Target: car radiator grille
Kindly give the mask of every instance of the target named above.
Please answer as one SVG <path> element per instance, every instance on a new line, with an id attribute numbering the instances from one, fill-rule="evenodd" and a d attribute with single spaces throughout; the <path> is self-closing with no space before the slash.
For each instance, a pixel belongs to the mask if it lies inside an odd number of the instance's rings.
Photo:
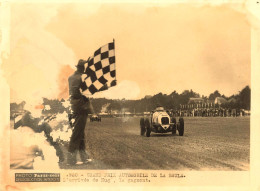
<path id="1" fill-rule="evenodd" d="M 167 117 L 162 117 L 161 119 L 162 125 L 170 124 L 169 123 L 169 118 Z"/>

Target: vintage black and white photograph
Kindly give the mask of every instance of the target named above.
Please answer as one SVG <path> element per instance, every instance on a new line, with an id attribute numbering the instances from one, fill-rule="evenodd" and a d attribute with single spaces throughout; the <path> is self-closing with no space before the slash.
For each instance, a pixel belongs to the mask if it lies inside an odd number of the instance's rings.
<path id="1" fill-rule="evenodd" d="M 72 4 L 22 4 L 16 3 L 11 5 L 11 17 L 10 54 L 3 64 L 4 75 L 10 85 L 11 154 L 10 159 L 10 168 L 34 169 L 41 168 L 138 169 L 227 170 L 249 170 L 250 125 L 250 26 L 246 21 L 244 15 L 227 5 L 216 7 L 198 7 L 190 5 L 180 5 L 158 6 L 148 5 Z"/>
<path id="2" fill-rule="evenodd" d="M 249 172 L 251 167 L 250 153 L 251 89 L 251 33 L 252 27 L 248 13 L 241 4 L 229 3 L 159 3 L 146 1 L 142 3 L 101 3 L 86 1 L 60 3 L 42 2 L 9 2 L 5 12 L 9 17 L 9 33 L 1 32 L 2 36 L 8 37 L 8 47 L 2 50 L 1 75 L 9 88 L 9 114 L 10 125 L 8 129 L 10 140 L 9 170 L 16 170 L 44 172 L 59 170 L 153 170 L 213 172 Z"/>

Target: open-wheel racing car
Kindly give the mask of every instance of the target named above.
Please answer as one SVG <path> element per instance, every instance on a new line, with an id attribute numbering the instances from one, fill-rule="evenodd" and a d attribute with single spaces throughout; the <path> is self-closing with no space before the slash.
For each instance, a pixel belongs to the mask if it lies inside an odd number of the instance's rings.
<path id="1" fill-rule="evenodd" d="M 140 119 L 140 131 L 142 136 L 147 135 L 145 136 L 150 137 L 151 132 L 158 133 L 165 133 L 172 132 L 172 134 L 176 134 L 176 130 L 178 130 L 179 136 L 183 136 L 184 132 L 184 119 L 181 117 L 180 117 L 178 122 L 176 122 L 176 118 L 174 117 L 170 117 L 170 113 L 167 111 L 162 107 L 158 107 L 153 111 L 151 112 L 149 117 Z"/>
<path id="2" fill-rule="evenodd" d="M 92 116 L 91 114 L 90 120 L 91 122 L 96 121 L 101 122 L 101 117 L 95 114 L 93 114 Z"/>

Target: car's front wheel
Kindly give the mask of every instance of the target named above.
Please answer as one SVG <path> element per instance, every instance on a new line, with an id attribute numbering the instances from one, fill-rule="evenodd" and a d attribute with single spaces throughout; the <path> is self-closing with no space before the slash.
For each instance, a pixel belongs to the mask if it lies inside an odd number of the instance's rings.
<path id="1" fill-rule="evenodd" d="M 171 122 L 173 123 L 172 130 L 172 134 L 176 134 L 176 118 L 172 118 L 172 121 Z"/>
<path id="2" fill-rule="evenodd" d="M 146 135 L 148 137 L 150 137 L 151 132 L 151 128 L 149 119 L 145 119 L 145 123 Z"/>
<path id="3" fill-rule="evenodd" d="M 181 118 L 179 120 L 179 127 L 178 132 L 179 130 L 179 136 L 183 136 L 184 132 L 184 120 L 185 119 Z"/>
<path id="4" fill-rule="evenodd" d="M 145 122 L 144 118 L 141 118 L 140 121 L 140 135 L 143 136 L 144 135 L 146 130 L 145 127 Z"/>

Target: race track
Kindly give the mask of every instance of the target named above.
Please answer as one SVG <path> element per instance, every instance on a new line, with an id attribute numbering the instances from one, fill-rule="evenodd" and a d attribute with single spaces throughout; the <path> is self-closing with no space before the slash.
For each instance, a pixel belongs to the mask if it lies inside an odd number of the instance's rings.
<path id="1" fill-rule="evenodd" d="M 150 137 L 140 136 L 139 117 L 131 117 L 127 118 L 102 118 L 102 122 L 88 122 L 86 129 L 86 142 L 87 150 L 94 161 L 85 165 L 79 165 L 71 166 L 61 165 L 61 168 L 78 169 L 135 169 L 168 170 L 172 169 L 179 170 L 249 170 L 250 158 L 250 117 L 236 117 L 232 118 L 216 117 L 204 117 L 184 118 L 185 124 L 185 131 L 183 137 L 177 135 L 167 134 L 156 134 L 152 132 Z"/>

